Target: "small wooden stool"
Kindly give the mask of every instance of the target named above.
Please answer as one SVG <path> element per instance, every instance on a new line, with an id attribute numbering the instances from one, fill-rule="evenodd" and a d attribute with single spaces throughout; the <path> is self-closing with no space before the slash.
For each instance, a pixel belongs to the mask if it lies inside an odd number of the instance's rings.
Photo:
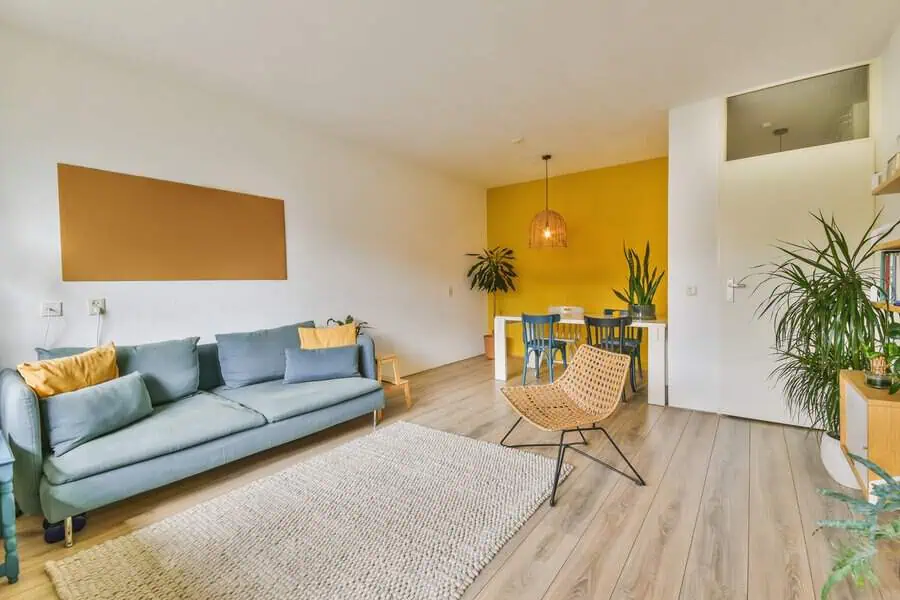
<path id="1" fill-rule="evenodd" d="M 382 355 L 376 359 L 376 379 L 379 381 L 386 381 L 392 385 L 401 387 L 404 393 L 405 401 L 407 408 L 411 408 L 412 404 L 411 392 L 408 380 L 402 379 L 399 375 L 399 362 L 395 354 Z M 391 377 L 384 377 L 385 367 L 390 367 L 393 373 Z"/>

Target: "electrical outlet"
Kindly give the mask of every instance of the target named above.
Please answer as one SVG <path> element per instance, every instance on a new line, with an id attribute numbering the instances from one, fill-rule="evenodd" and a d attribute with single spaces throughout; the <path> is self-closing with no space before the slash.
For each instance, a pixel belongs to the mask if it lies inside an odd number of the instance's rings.
<path id="1" fill-rule="evenodd" d="M 89 309 L 89 316 L 101 315 L 106 313 L 106 298 L 98 298 L 96 299 L 92 299 L 88 301 Z"/>
<path id="2" fill-rule="evenodd" d="M 687 296 L 696 296 L 697 294 L 697 286 L 695 285 L 691 285 L 687 286 L 686 291 Z"/>
<path id="3" fill-rule="evenodd" d="M 48 302 L 42 302 L 40 308 L 40 317 L 63 317 L 63 303 L 60 301 L 50 301 Z"/>

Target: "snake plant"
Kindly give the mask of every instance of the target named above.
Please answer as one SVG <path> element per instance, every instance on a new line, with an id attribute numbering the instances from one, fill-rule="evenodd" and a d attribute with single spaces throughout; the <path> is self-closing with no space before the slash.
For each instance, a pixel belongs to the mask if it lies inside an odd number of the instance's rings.
<path id="1" fill-rule="evenodd" d="M 653 304 L 653 299 L 666 271 L 658 272 L 658 268 L 654 267 L 651 272 L 650 261 L 650 246 L 649 241 L 646 244 L 643 259 L 643 261 L 635 249 L 627 248 L 623 242 L 623 250 L 628 266 L 629 272 L 627 289 L 614 291 L 615 296 L 627 304 L 633 306 Z"/>

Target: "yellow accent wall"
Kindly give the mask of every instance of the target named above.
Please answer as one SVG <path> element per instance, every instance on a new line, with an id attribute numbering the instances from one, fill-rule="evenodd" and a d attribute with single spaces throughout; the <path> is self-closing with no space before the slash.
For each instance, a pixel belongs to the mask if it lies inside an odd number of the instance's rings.
<path id="1" fill-rule="evenodd" d="M 515 251 L 518 275 L 517 292 L 498 297 L 498 314 L 545 313 L 550 305 L 583 306 L 588 314 L 601 313 L 604 308 L 624 308 L 624 304 L 613 295 L 613 288 L 623 288 L 627 281 L 627 267 L 622 250 L 623 241 L 641 252 L 646 241 L 651 242 L 651 264 L 667 269 L 667 201 L 668 159 L 660 158 L 550 178 L 550 208 L 561 213 L 566 220 L 568 232 L 568 248 L 533 249 L 528 247 L 530 219 L 544 207 L 544 179 L 490 189 L 487 193 L 487 239 L 489 247 L 507 246 Z M 665 318 L 667 305 L 667 276 L 654 297 L 658 316 Z M 522 356 L 521 331 L 520 327 L 509 327 L 507 335 L 511 338 L 510 354 Z M 489 332 L 491 307 L 488 300 Z"/>

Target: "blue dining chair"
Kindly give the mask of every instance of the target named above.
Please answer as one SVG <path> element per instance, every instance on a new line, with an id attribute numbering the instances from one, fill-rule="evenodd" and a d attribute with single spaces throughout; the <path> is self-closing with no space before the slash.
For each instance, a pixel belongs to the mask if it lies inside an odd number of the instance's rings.
<path id="1" fill-rule="evenodd" d="M 616 351 L 626 354 L 632 357 L 632 361 L 630 371 L 630 379 L 632 390 L 636 392 L 636 373 L 643 383 L 644 378 L 643 371 L 641 353 L 641 348 L 643 332 L 643 328 L 633 327 L 626 327 L 624 333 L 621 345 L 621 349 Z M 603 309 L 604 316 L 625 316 L 629 315 L 628 311 L 615 309 Z"/>
<path id="2" fill-rule="evenodd" d="M 608 351 L 629 356 L 629 368 L 632 372 L 632 387 L 634 392 L 633 363 L 633 356 L 625 350 L 625 332 L 631 321 L 631 316 L 618 316 L 606 315 L 602 317 L 588 316 L 584 317 L 587 345 Z"/>
<path id="3" fill-rule="evenodd" d="M 522 314 L 523 341 L 525 350 L 525 361 L 522 374 L 522 384 L 525 385 L 529 358 L 533 353 L 535 361 L 535 377 L 540 379 L 541 362 L 546 358 L 549 371 L 549 379 L 551 383 L 554 381 L 553 364 L 556 352 L 560 353 L 564 367 L 567 366 L 566 342 L 555 337 L 555 326 L 561 319 L 560 314 L 536 315 Z"/>

